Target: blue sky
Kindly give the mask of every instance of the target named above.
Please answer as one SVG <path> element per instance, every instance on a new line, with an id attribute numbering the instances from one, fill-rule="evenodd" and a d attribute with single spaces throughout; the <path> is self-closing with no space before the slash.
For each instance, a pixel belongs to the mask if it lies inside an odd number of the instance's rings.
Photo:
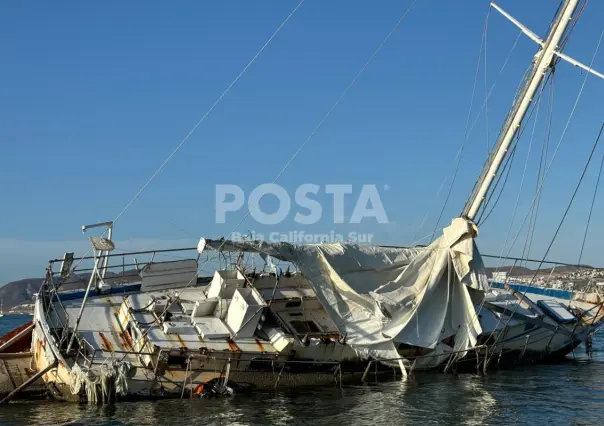
<path id="1" fill-rule="evenodd" d="M 113 219 L 227 87 L 299 1 L 249 1 L 216 2 L 14 2 L 4 4 L 0 16 L 0 117 L 0 192 L 0 281 L 43 275 L 45 259 L 60 256 L 65 250 L 86 251 L 88 242 L 79 230 L 82 224 Z M 420 0 L 326 123 L 277 182 L 293 194 L 299 184 L 352 184 L 355 191 L 346 207 L 349 216 L 362 184 L 376 184 L 391 223 L 384 226 L 368 220 L 357 226 L 332 224 L 329 199 L 323 192 L 316 198 L 325 206 L 321 222 L 305 227 L 288 220 L 274 229 L 313 232 L 358 230 L 373 233 L 375 243 L 406 244 L 432 232 L 453 172 L 455 156 L 463 139 L 488 1 L 450 2 Z M 248 193 L 258 184 L 271 182 L 341 94 L 412 1 L 306 1 L 197 131 L 115 226 L 118 247 L 147 249 L 153 246 L 195 245 L 198 237 L 228 235 L 246 212 L 230 213 L 225 225 L 215 223 L 214 184 L 238 184 Z M 496 84 L 488 104 L 488 130 L 483 110 L 468 140 L 456 183 L 440 226 L 459 213 L 507 111 L 518 83 L 536 50 L 534 43 L 522 35 L 503 73 L 498 73 L 518 34 L 517 29 L 492 9 L 488 18 L 486 87 Z M 546 183 L 531 255 L 541 257 L 569 199 L 598 130 L 604 82 L 590 77 Z M 508 231 L 529 146 L 530 124 L 519 147 L 506 190 L 495 212 L 480 230 L 479 245 L 483 252 L 499 254 Z M 549 258 L 576 262 L 600 157 L 600 150 Z M 556 78 L 551 147 L 558 141 L 583 79 L 583 73 L 567 64 L 559 64 Z M 601 32 L 604 4 L 591 0 L 565 51 L 589 64 Z M 499 5 L 542 36 L 559 2 L 501 0 Z M 547 106 L 543 101 L 513 233 L 526 212 L 533 196 Z M 604 205 L 598 197 L 584 261 L 603 265 L 601 213 Z M 472 119 L 478 114 L 485 92 L 484 62 L 478 76 Z M 239 230 L 270 230 L 248 219 Z M 593 67 L 604 70 L 604 52 L 600 52 Z M 523 234 L 512 255 L 522 252 Z"/>

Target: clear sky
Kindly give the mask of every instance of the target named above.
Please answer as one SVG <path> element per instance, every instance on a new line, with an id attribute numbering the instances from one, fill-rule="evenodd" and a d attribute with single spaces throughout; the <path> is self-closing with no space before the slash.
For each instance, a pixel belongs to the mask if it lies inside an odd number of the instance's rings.
<path id="1" fill-rule="evenodd" d="M 299 0 L 225 1 L 215 2 L 188 1 L 6 2 L 0 11 L 0 283 L 24 277 L 43 276 L 45 261 L 66 251 L 84 252 L 88 246 L 80 225 L 114 219 L 294 8 Z M 352 230 L 373 233 L 375 243 L 407 244 L 432 232 L 452 176 L 456 154 L 462 142 L 489 1 L 448 2 L 420 0 L 324 125 L 278 181 L 291 195 L 304 182 L 322 186 L 318 199 L 324 206 L 322 221 L 305 227 L 292 221 L 296 206 L 286 221 L 272 229 L 248 219 L 239 230 L 327 232 Z M 238 184 L 248 193 L 260 183 L 271 182 L 328 111 L 412 1 L 307 0 L 195 133 L 114 227 L 119 248 L 143 249 L 195 244 L 200 236 L 218 237 L 230 233 L 246 212 L 229 213 L 226 224 L 215 224 L 215 184 Z M 441 227 L 460 212 L 501 125 L 522 75 L 536 52 L 536 45 L 522 35 L 503 72 L 499 72 L 519 32 L 496 11 L 490 10 L 487 33 L 486 87 L 495 87 L 468 140 L 460 169 Z M 541 257 L 564 210 L 600 125 L 604 83 L 591 76 L 548 177 L 531 256 Z M 385 226 L 368 219 L 359 225 L 334 225 L 330 213 L 331 198 L 324 195 L 325 184 L 352 184 L 354 191 L 344 213 L 349 217 L 362 184 L 376 184 L 390 222 Z M 479 246 L 483 252 L 499 254 L 506 237 L 530 143 L 531 123 L 519 146 L 506 189 L 495 212 L 480 229 Z M 600 149 L 550 258 L 573 262 L 577 259 L 602 149 Z M 564 62 L 557 67 L 550 158 L 577 96 L 584 74 Z M 602 30 L 603 2 L 590 0 L 565 52 L 589 64 Z M 543 37 L 558 4 L 557 0 L 500 0 L 501 6 Z M 528 208 L 534 191 L 547 107 L 543 101 L 512 236 Z M 601 195 L 596 203 L 584 261 L 604 265 L 601 220 L 604 206 Z M 485 99 L 484 55 L 476 84 L 472 122 Z M 604 71 L 604 46 L 593 66 Z M 523 233 L 511 254 L 520 254 L 525 237 Z"/>

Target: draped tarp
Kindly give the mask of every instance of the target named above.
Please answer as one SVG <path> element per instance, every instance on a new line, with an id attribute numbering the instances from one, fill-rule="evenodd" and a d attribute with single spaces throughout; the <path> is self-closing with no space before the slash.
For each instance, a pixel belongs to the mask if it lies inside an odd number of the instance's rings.
<path id="1" fill-rule="evenodd" d="M 217 250 L 257 252 L 296 264 L 311 286 L 324 307 L 348 343 L 359 350 L 381 358 L 396 357 L 394 342 L 429 348 L 433 348 L 445 338 L 456 335 L 455 346 L 464 350 L 473 346 L 481 329 L 467 287 L 483 291 L 487 290 L 488 284 L 482 261 L 474 242 L 476 231 L 475 224 L 458 217 L 444 230 L 443 235 L 427 247 L 415 248 L 396 248 L 340 243 L 301 245 L 283 242 L 273 243 L 258 241 L 206 240 L 204 246 Z"/>

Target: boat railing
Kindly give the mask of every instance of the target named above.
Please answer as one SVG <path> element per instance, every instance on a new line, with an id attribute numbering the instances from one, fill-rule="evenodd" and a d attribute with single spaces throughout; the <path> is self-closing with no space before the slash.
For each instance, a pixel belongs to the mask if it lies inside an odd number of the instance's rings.
<path id="1" fill-rule="evenodd" d="M 55 311 L 55 317 L 61 330 L 57 336 L 59 340 L 59 346 L 60 348 L 67 337 L 69 330 L 69 315 L 58 294 L 58 289 L 54 282 L 53 277 L 52 264 L 49 264 L 47 276 L 44 282 L 43 282 L 39 296 L 43 298 L 43 303 L 44 313 L 47 323 L 51 325 L 49 318 L 51 311 Z M 55 327 L 50 327 L 54 329 Z"/>
<path id="2" fill-rule="evenodd" d="M 123 280 L 127 282 L 131 282 L 138 278 L 138 273 L 147 265 L 154 262 L 157 255 L 166 255 L 169 253 L 188 252 L 195 251 L 195 256 L 181 257 L 183 256 L 173 256 L 175 261 L 193 258 L 197 257 L 196 247 L 184 247 L 186 248 L 167 249 L 138 251 L 131 251 L 120 253 L 116 253 L 104 254 L 96 256 L 84 256 L 79 258 L 75 266 L 70 272 L 76 276 L 76 280 L 69 280 L 63 281 L 56 287 L 58 288 L 86 281 L 85 277 L 77 277 L 78 274 L 92 273 L 95 269 L 94 267 L 83 267 L 77 268 L 85 261 L 98 261 L 97 271 L 104 277 L 107 271 L 113 274 L 105 278 L 105 281 L 116 281 Z M 48 260 L 51 266 L 55 263 L 64 262 L 66 257 Z M 149 255 L 151 260 L 145 261 L 138 261 L 135 256 Z M 113 259 L 122 260 L 112 264 L 100 262 L 105 259 Z M 54 272 L 51 267 L 52 276 L 56 277 L 60 275 L 59 271 Z M 121 269 L 121 272 L 117 273 L 113 271 Z M 127 260 L 130 256 L 134 261 Z"/>
<path id="3" fill-rule="evenodd" d="M 75 363 L 79 364 L 80 359 L 84 358 L 86 367 L 90 368 L 92 365 L 97 352 L 97 349 L 84 338 L 76 334 L 75 338 L 78 343 L 77 347 L 77 351 L 75 359 Z M 90 354 L 87 352 L 90 351 Z"/>

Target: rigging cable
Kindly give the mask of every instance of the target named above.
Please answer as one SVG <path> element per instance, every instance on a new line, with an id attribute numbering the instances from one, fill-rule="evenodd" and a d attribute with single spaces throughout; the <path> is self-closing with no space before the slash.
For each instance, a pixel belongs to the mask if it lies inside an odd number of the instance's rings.
<path id="1" fill-rule="evenodd" d="M 535 190 L 537 195 L 539 183 L 539 179 L 544 179 L 541 175 L 542 167 L 547 161 L 552 124 L 553 110 L 554 84 L 556 80 L 552 79 L 550 88 L 549 123 L 545 128 L 544 143 L 542 151 L 542 159 L 539 166 L 538 179 Z M 541 192 L 537 196 L 536 204 L 532 206 L 531 217 L 529 221 L 529 227 L 527 233 L 527 237 L 523 248 L 522 257 L 529 258 L 533 243 L 541 200 Z M 559 50 L 562 51 L 568 42 L 570 36 L 589 1 L 586 0 L 581 2 L 578 12 L 573 17 L 569 28 L 560 44 Z M 555 57 L 553 77 L 555 77 L 555 67 L 561 59 L 557 56 Z M 560 2 L 556 15 L 561 9 L 563 2 Z"/>
<path id="2" fill-rule="evenodd" d="M 492 5 L 489 2 L 489 7 L 485 18 L 485 22 L 481 39 L 480 46 L 479 56 L 475 73 L 472 92 L 471 99 L 466 122 L 463 141 L 456 155 L 455 161 L 455 165 L 451 183 L 449 186 L 445 200 L 441 209 L 432 234 L 431 233 L 430 242 L 433 240 L 451 195 L 458 173 L 465 146 L 468 140 L 471 129 L 468 131 L 473 106 L 478 75 L 480 68 L 481 60 L 484 46 L 484 42 L 486 35 L 488 19 Z"/>
<path id="3" fill-rule="evenodd" d="M 536 126 L 538 119 L 543 90 L 545 86 L 543 85 L 529 114 L 527 122 L 532 118 L 533 113 L 535 113 L 535 118 L 529 143 L 528 151 L 521 180 L 519 191 L 512 216 L 512 220 L 508 232 L 508 238 L 516 214 L 520 196 L 523 186 L 534 137 Z M 506 184 L 510 170 L 508 169 L 507 174 L 500 191 L 493 205 L 485 216 L 485 212 L 495 191 L 499 184 L 502 173 L 499 176 L 492 191 L 487 199 L 481 212 L 481 214 L 476 223 L 482 226 L 494 210 L 502 194 Z M 523 125 L 517 132 L 510 157 L 514 155 L 519 141 L 527 127 Z M 507 160 L 504 169 L 504 173 L 507 166 Z M 549 74 L 546 78 L 549 79 Z"/>
<path id="4" fill-rule="evenodd" d="M 485 25 L 484 42 L 484 80 L 485 102 L 484 100 L 485 108 L 485 116 L 486 138 L 486 153 L 488 156 L 490 151 L 489 142 L 489 128 L 488 105 L 488 100 L 487 69 L 487 42 L 488 24 L 491 7 L 490 6 L 488 11 Z"/>
<path id="5" fill-rule="evenodd" d="M 595 151 L 599 143 L 604 127 L 604 121 L 603 121 L 590 153 L 577 184 L 574 190 L 570 200 L 551 240 L 531 279 L 522 294 L 522 299 L 524 299 L 529 289 L 534 285 L 537 275 L 554 243 L 564 222 L 577 194 L 586 173 L 588 169 Z M 517 303 L 508 318 L 505 324 L 501 335 L 505 335 L 505 331 L 508 327 L 509 323 L 514 316 L 521 303 Z M 491 335 L 495 332 L 496 326 Z"/>
<path id="6" fill-rule="evenodd" d="M 544 172 L 543 178 L 540 183 L 536 194 L 531 203 L 530 209 L 533 207 L 537 198 L 540 194 L 550 169 L 556 157 L 557 153 L 576 110 L 579 101 L 582 95 L 589 73 L 586 73 L 572 109 L 552 156 L 552 157 Z M 552 245 L 564 220 L 580 184 L 584 174 L 598 142 L 601 136 L 602 128 L 601 128 L 583 173 L 567 209 L 553 239 L 552 240 L 533 277 L 523 293 L 523 298 L 529 289 L 534 284 L 534 280 Z M 590 68 L 592 68 L 604 35 L 604 28 L 603 28 L 590 63 Z M 525 216 L 523 221 L 509 249 L 507 256 L 509 255 L 521 231 L 525 224 L 530 212 L 530 210 Z M 506 329 L 511 319 L 517 310 L 519 305 L 518 303 L 503 328 Z M 500 317 L 496 325 L 490 334 L 487 340 L 492 337 L 501 322 L 502 318 Z M 477 315 L 482 308 L 482 304 L 477 311 Z"/>
<path id="7" fill-rule="evenodd" d="M 282 168 L 270 185 L 273 186 L 276 182 L 284 173 L 301 152 L 304 148 L 317 133 L 341 102 L 349 91 L 372 62 L 401 24 L 416 4 L 418 0 L 414 0 L 411 4 L 405 11 L 390 31 L 382 41 L 378 48 L 373 53 L 353 79 L 349 85 L 348 85 L 311 133 Z M 249 208 L 247 212 L 244 216 L 234 228 L 229 235 L 236 231 L 241 225 L 250 215 L 252 210 L 258 207 L 261 200 L 259 200 L 253 207 Z M 225 244 L 226 238 L 215 251 L 219 252 Z"/>
<path id="8" fill-rule="evenodd" d="M 534 120 L 526 158 L 516 201 L 506 236 L 500 256 L 499 263 L 495 272 L 499 272 L 503 262 L 501 257 L 504 255 L 507 245 L 516 216 L 527 170 L 536 128 L 538 120 L 542 96 L 545 86 L 543 85 L 540 91 L 536 107 L 535 118 Z M 488 214 L 483 222 L 488 218 Z"/>
<path id="9" fill-rule="evenodd" d="M 544 172 L 543 177 L 533 198 L 529 209 L 532 209 L 536 201 L 540 195 L 550 170 L 556 158 L 557 154 L 571 122 L 585 87 L 587 79 L 590 73 L 585 73 L 585 75 L 582 83 L 569 116 L 566 122 L 561 135 L 558 141 L 551 158 Z M 510 255 L 511 251 L 517 240 L 525 224 L 531 210 L 529 210 L 525 216 L 521 225 L 514 239 L 506 256 Z M 603 28 L 594 53 L 590 62 L 589 68 L 592 68 L 604 35 L 604 28 Z"/>
<path id="10" fill-rule="evenodd" d="M 281 170 L 273 181 L 273 185 L 286 170 L 293 161 L 318 131 L 336 108 L 348 92 L 360 77 L 367 67 L 372 63 L 374 59 L 397 29 L 415 5 L 418 0 L 413 0 L 412 4 L 410 5 L 399 19 L 391 30 L 354 78 L 316 127 L 307 139 L 303 143 Z M 214 249 L 212 256 L 208 256 L 207 260 L 200 266 L 197 269 L 203 269 L 207 263 L 211 261 L 219 254 L 227 241 L 224 237 L 219 247 Z M 174 299 L 170 303 L 166 305 L 165 311 L 180 298 L 180 294 L 194 282 L 196 282 L 197 277 L 195 276 L 179 291 Z M 229 235 L 233 233 L 247 218 L 250 214 L 252 210 L 258 206 L 260 199 L 257 204 L 248 210 L 244 218 L 240 221 Z"/>
<path id="11" fill-rule="evenodd" d="M 539 184 L 536 194 L 531 203 L 530 209 L 532 209 L 536 201 L 540 194 L 550 169 L 555 159 L 557 153 L 566 133 L 584 89 L 589 73 L 586 73 L 574 104 L 568 119 L 548 165 L 543 174 L 543 178 Z M 534 275 L 522 295 L 523 299 L 526 293 L 533 285 L 537 274 L 544 262 L 551 248 L 568 212 L 580 185 L 600 138 L 604 125 L 604 121 L 602 127 L 595 142 L 578 184 L 564 215 L 550 244 L 539 264 Z M 529 210 L 525 216 L 523 221 L 509 249 L 507 256 L 509 255 L 521 231 L 525 224 L 531 210 Z M 599 39 L 590 63 L 590 68 L 592 68 L 604 35 L 604 28 L 603 28 Z M 503 330 L 505 331 L 511 319 L 515 314 L 520 304 L 517 304 L 513 312 L 508 318 Z M 502 318 L 500 317 L 495 327 L 487 340 L 492 337 L 501 322 Z"/>
<path id="12" fill-rule="evenodd" d="M 117 222 L 121 217 L 138 198 L 142 193 L 175 155 L 182 148 L 197 129 L 213 111 L 231 89 L 241 78 L 287 23 L 297 10 L 301 7 L 305 0 L 300 1 L 257 52 L 230 84 L 188 133 L 172 152 L 139 190 L 135 195 L 126 205 L 113 221 L 113 223 Z M 75 268 L 83 261 L 82 257 L 74 267 Z M 86 257 L 91 252 L 90 248 L 83 257 Z M 102 236 L 106 235 L 106 230 Z"/>
<path id="13" fill-rule="evenodd" d="M 583 11 L 587 3 L 587 0 L 585 0 L 578 12 L 572 17 L 572 21 L 569 28 L 566 33 L 565 37 L 561 42 L 558 50 L 562 51 L 567 42 Z M 524 85 L 527 80 L 532 67 L 529 67 L 517 91 L 513 104 L 516 104 L 521 94 L 521 89 Z M 555 18 L 561 10 L 562 3 L 560 3 L 553 18 L 549 28 L 551 29 L 555 20 Z M 553 67 L 560 61 L 559 57 L 555 55 L 553 59 Z M 501 132 L 510 118 L 509 113 L 504 122 Z M 484 172 L 486 167 L 488 167 L 488 161 L 484 164 L 482 172 Z M 477 181 L 474 188 L 473 193 L 479 183 L 479 181 Z M 476 119 L 474 123 L 475 125 L 478 120 Z M 519 37 L 522 32 L 521 30 Z M 571 115 L 572 118 L 572 112 Z"/>
<path id="14" fill-rule="evenodd" d="M 580 253 L 577 264 L 578 267 L 580 267 L 582 258 L 583 252 L 585 245 L 591 218 L 598 190 L 601 175 L 604 164 L 604 151 L 602 157 L 600 164 L 598 173 L 595 187 L 586 225 L 582 243 Z"/>
<path id="15" fill-rule="evenodd" d="M 555 82 L 555 71 L 551 78 L 547 117 L 544 132 L 544 136 L 536 182 L 535 191 L 535 197 L 537 197 L 535 205 L 531 207 L 531 216 L 529 220 L 529 225 L 521 257 L 529 258 L 536 227 L 538 214 L 541 200 L 541 195 L 538 191 L 539 185 L 543 178 L 542 172 L 544 172 L 548 154 L 551 133 L 553 112 L 553 105 Z"/>
<path id="16" fill-rule="evenodd" d="M 126 211 L 161 171 L 172 158 L 182 147 L 186 143 L 190 137 L 212 112 L 231 89 L 235 85 L 272 41 L 275 37 L 305 1 L 306 0 L 301 0 L 269 38 L 260 49 L 246 65 L 243 69 L 223 92 L 210 108 L 206 112 L 177 146 L 149 179 L 129 202 L 113 221 L 116 222 Z"/>
<path id="17" fill-rule="evenodd" d="M 488 206 L 498 186 L 502 176 L 505 172 L 509 159 L 506 159 L 502 173 L 500 173 L 494 186 L 490 191 L 487 199 L 482 208 L 480 216 L 475 223 L 482 225 L 494 210 L 502 194 L 510 172 L 508 169 L 503 185 L 493 205 L 485 217 L 485 213 Z M 544 85 L 543 85 L 538 95 L 536 100 L 533 104 L 529 113 L 527 122 L 532 118 L 534 112 L 536 115 L 529 145 L 529 155 L 531 148 L 539 112 L 539 108 L 542 97 Z M 518 142 L 526 130 L 526 126 L 522 126 L 517 132 L 512 150 L 511 151 L 510 157 L 512 157 L 517 147 Z M 521 183 L 524 180 L 528 161 L 528 154 L 525 165 Z M 516 206 L 514 210 L 514 217 L 519 203 L 519 199 L 517 199 Z M 549 81 L 551 74 L 548 74 L 546 78 L 545 85 Z M 519 191 L 522 191 L 522 183 L 521 184 Z"/>
<path id="18" fill-rule="evenodd" d="M 491 192 L 485 203 L 485 206 L 482 211 L 476 222 L 476 225 L 484 226 L 484 223 L 490 216 L 499 202 L 500 198 L 503 193 L 512 168 L 512 165 L 514 160 L 517 147 L 517 142 L 512 149 L 509 156 L 505 163 L 501 174 L 498 176 L 492 191 Z M 498 187 L 501 180 L 504 175 L 503 182 L 501 188 L 497 193 L 494 203 L 487 213 L 486 208 L 495 194 L 495 191 Z"/>

